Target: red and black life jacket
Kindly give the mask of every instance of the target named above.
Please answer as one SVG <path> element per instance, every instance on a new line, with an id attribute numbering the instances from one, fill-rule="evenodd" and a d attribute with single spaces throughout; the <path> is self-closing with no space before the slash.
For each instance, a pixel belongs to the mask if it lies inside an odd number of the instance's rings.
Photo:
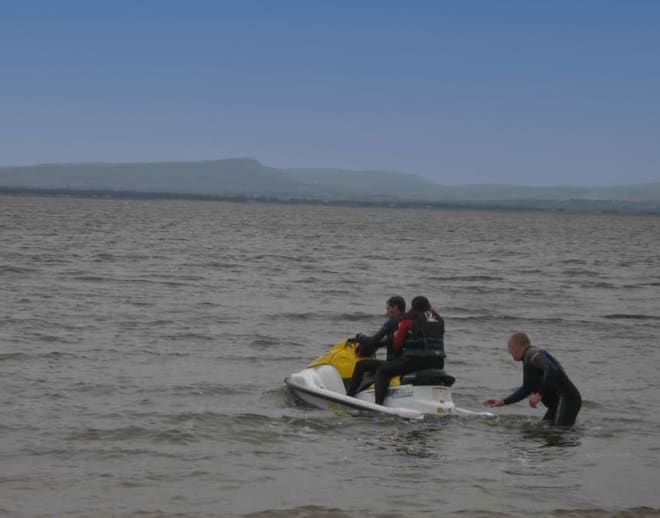
<path id="1" fill-rule="evenodd" d="M 412 320 L 412 326 L 406 337 L 403 347 L 403 355 L 412 356 L 445 356 L 444 347 L 444 320 L 434 311 L 421 312 L 412 310 L 404 318 Z"/>

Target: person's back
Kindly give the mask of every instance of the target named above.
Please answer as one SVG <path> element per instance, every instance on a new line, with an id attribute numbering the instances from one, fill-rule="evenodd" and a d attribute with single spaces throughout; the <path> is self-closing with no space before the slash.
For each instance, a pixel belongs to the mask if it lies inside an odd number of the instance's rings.
<path id="1" fill-rule="evenodd" d="M 402 321 L 400 327 L 400 335 L 398 332 L 395 341 L 395 346 L 401 350 L 402 355 L 410 356 L 429 357 L 439 357 L 444 358 L 445 354 L 444 349 L 444 334 L 445 330 L 444 321 L 429 305 L 427 309 L 423 310 L 419 309 L 410 311 Z"/>
<path id="2" fill-rule="evenodd" d="M 566 426 L 574 423 L 581 406 L 581 394 L 567 375 L 559 361 L 547 351 L 530 345 L 526 350 L 523 356 L 523 390 L 527 390 L 531 394 L 536 393 L 540 395 L 540 401 L 548 408 L 544 420 L 560 426 Z"/>

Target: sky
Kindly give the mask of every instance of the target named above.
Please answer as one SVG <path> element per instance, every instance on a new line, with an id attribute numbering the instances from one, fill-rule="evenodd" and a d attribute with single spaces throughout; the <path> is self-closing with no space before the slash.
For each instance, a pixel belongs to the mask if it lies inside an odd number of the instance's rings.
<path id="1" fill-rule="evenodd" d="M 69 162 L 124 162 L 194 160 L 251 157 L 273 167 L 314 167 L 412 172 L 445 184 L 500 183 L 532 185 L 616 185 L 660 181 L 660 1 L 651 0 L 555 0 L 551 1 L 513 0 L 339 0 L 215 1 L 193 0 L 3 0 L 0 4 L 0 166 Z"/>

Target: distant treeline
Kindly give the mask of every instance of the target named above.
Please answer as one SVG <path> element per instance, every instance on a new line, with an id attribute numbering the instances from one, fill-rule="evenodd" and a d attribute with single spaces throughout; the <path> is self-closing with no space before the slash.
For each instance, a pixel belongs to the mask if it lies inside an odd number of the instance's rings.
<path id="1" fill-rule="evenodd" d="M 549 187 L 491 184 L 459 185 L 443 185 L 414 174 L 389 171 L 350 171 L 331 169 L 280 169 L 267 166 L 252 158 L 229 159 L 189 162 L 105 163 L 48 164 L 25 166 L 0 167 L 0 187 L 6 192 L 137 199 L 173 199 L 247 201 L 263 201 L 285 203 L 314 203 L 408 207 L 453 207 L 592 212 L 660 213 L 660 183 L 606 187 L 598 186 L 561 186 Z"/>
<path id="2" fill-rule="evenodd" d="M 513 211 L 533 211 L 579 213 L 660 214 L 660 204 L 648 203 L 623 202 L 608 200 L 588 200 L 578 199 L 558 201 L 541 199 L 531 200 L 504 200 L 482 201 L 450 202 L 371 200 L 350 200 L 272 196 L 224 195 L 174 193 L 103 190 L 53 189 L 10 187 L 0 186 L 0 194 L 18 196 L 31 196 L 102 199 L 218 201 L 241 203 L 311 204 L 354 207 L 428 208 L 500 210 Z"/>

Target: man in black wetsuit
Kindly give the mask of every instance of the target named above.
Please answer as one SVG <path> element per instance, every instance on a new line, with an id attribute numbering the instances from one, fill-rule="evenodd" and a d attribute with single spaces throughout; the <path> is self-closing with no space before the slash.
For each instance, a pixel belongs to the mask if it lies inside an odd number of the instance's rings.
<path id="1" fill-rule="evenodd" d="M 581 405 L 581 396 L 578 390 L 568 377 L 560 363 L 545 350 L 533 347 L 528 336 L 524 333 L 519 332 L 512 334 L 508 341 L 508 349 L 514 360 L 523 362 L 523 385 L 507 397 L 503 399 L 494 398 L 486 400 L 484 404 L 489 407 L 498 407 L 518 402 L 527 397 L 531 407 L 535 408 L 540 401 L 548 408 L 543 420 L 558 426 L 570 426 L 574 424 Z"/>
<path id="2" fill-rule="evenodd" d="M 405 313 L 406 305 L 404 298 L 400 296 L 392 296 L 386 302 L 386 311 L 387 319 L 378 331 L 374 335 L 370 336 L 362 334 L 358 334 L 352 341 L 359 344 L 355 352 L 360 356 L 365 357 L 369 357 L 374 355 L 377 349 L 384 346 L 387 347 L 387 358 L 390 359 L 392 355 L 392 348 L 393 336 L 398 327 L 400 320 Z M 375 372 L 385 361 L 371 358 L 361 360 L 357 362 L 349 385 L 347 391 L 347 395 L 354 396 L 360 390 L 364 375 L 368 372 Z"/>

